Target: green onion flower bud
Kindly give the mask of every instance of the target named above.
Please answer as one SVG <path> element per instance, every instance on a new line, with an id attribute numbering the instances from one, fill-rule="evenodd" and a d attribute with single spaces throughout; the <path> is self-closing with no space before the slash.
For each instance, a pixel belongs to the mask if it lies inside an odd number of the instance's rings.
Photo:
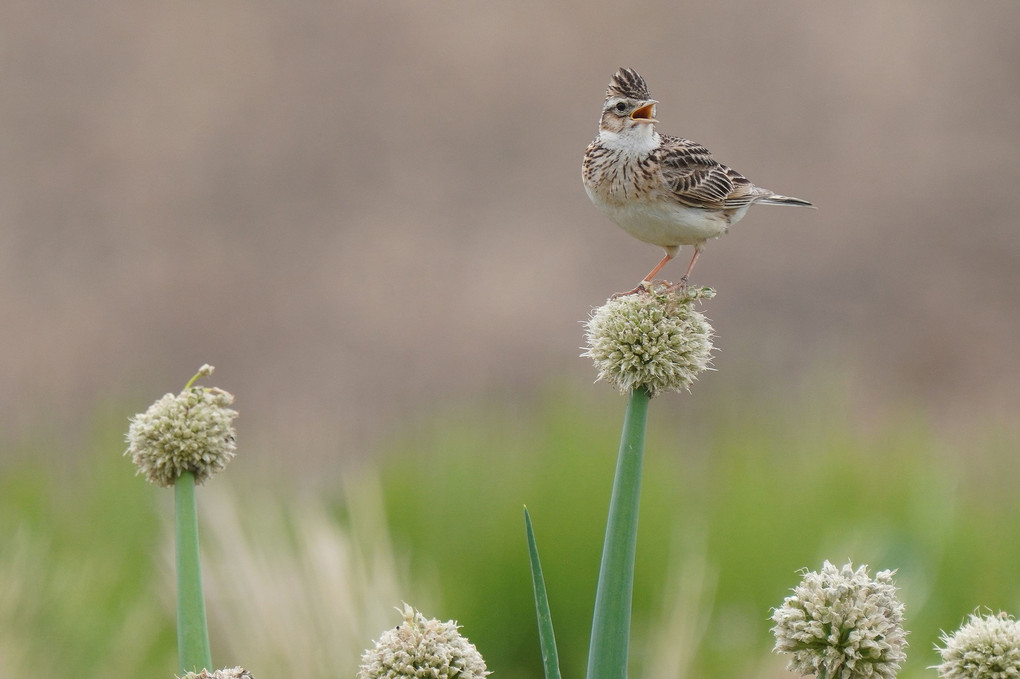
<path id="1" fill-rule="evenodd" d="M 943 679 L 1017 679 L 1020 675 L 1020 624 L 1007 613 L 982 616 L 972 614 L 968 622 L 952 634 L 943 633 L 941 638 L 944 648 L 935 647 L 944 662 L 934 667 Z"/>
<path id="2" fill-rule="evenodd" d="M 253 679 L 253 675 L 249 672 L 241 667 L 219 669 L 211 673 L 205 669 L 198 673 L 193 672 L 189 672 L 179 679 Z"/>
<path id="3" fill-rule="evenodd" d="M 775 651 L 793 654 L 787 668 L 801 675 L 815 674 L 821 679 L 893 679 L 905 659 L 906 635 L 902 625 L 904 607 L 897 597 L 891 571 L 880 571 L 872 580 L 864 564 L 855 570 L 850 563 L 838 569 L 826 560 L 820 572 L 804 572 L 802 581 L 775 611 L 771 619 L 776 623 L 772 630 L 776 638 Z"/>
<path id="4" fill-rule="evenodd" d="M 458 625 L 454 621 L 443 622 L 433 619 L 428 619 L 408 605 L 404 603 L 402 624 L 382 634 L 373 649 L 369 649 L 363 654 L 357 679 L 484 679 L 489 673 L 482 657 L 474 645 L 460 634 Z"/>
<path id="5" fill-rule="evenodd" d="M 127 437 L 128 448 L 125 452 L 150 482 L 165 487 L 172 486 L 185 470 L 194 473 L 196 483 L 201 483 L 217 472 L 222 471 L 235 455 L 235 433 L 232 423 L 239 413 L 228 407 L 235 398 L 227 392 L 216 388 L 189 386 L 178 395 L 167 394 L 153 404 L 146 412 L 135 415 L 131 420 Z M 211 366 L 203 366 L 196 378 L 211 373 Z"/>
<path id="6" fill-rule="evenodd" d="M 688 391 L 699 374 L 710 367 L 713 331 L 706 317 L 694 308 L 694 301 L 713 297 L 715 293 L 711 288 L 692 288 L 662 293 L 647 291 L 617 297 L 595 310 L 586 325 L 587 349 L 582 355 L 592 358 L 598 373 L 597 380 L 605 380 L 625 394 L 637 388 L 646 388 L 651 396 L 663 391 Z"/>

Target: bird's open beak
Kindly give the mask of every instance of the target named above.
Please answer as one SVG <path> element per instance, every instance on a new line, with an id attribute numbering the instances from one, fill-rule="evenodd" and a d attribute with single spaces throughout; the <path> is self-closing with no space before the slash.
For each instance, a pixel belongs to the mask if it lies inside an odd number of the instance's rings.
<path id="1" fill-rule="evenodd" d="M 655 110 L 655 106 L 658 102 L 655 100 L 650 100 L 632 112 L 630 118 L 636 122 L 649 123 L 654 123 L 659 122 L 654 118 Z"/>

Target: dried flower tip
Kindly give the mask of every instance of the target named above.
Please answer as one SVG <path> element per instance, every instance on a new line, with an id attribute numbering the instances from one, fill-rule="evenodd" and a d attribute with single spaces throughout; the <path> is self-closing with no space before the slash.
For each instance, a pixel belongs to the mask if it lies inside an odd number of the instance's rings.
<path id="1" fill-rule="evenodd" d="M 178 395 L 166 394 L 145 412 L 132 417 L 127 437 L 128 448 L 125 452 L 150 482 L 165 487 L 172 486 L 184 471 L 194 472 L 196 483 L 201 483 L 214 474 L 222 471 L 235 455 L 235 433 L 232 423 L 239 413 L 227 407 L 233 402 L 233 395 L 218 388 L 189 387 Z"/>
<path id="2" fill-rule="evenodd" d="M 253 679 L 253 675 L 248 671 L 240 667 L 217 670 L 211 673 L 204 669 L 200 673 L 189 672 L 179 679 Z"/>
<path id="3" fill-rule="evenodd" d="M 935 647 L 940 654 L 943 662 L 933 667 L 943 679 L 1015 679 L 1020 676 L 1020 624 L 1006 612 L 995 615 L 990 614 L 983 617 L 976 614 L 971 615 L 969 621 L 951 635 L 944 632 L 941 638 L 944 648 Z"/>
<path id="4" fill-rule="evenodd" d="M 652 397 L 662 391 L 687 391 L 699 374 L 710 367 L 713 331 L 706 317 L 692 307 L 695 300 L 712 298 L 715 293 L 711 288 L 692 288 L 674 292 L 642 292 L 611 299 L 594 311 L 586 325 L 587 349 L 582 355 L 592 358 L 598 373 L 597 381 L 604 380 L 616 386 L 625 394 L 637 388 L 646 388 Z"/>
<path id="5" fill-rule="evenodd" d="M 488 674 L 484 660 L 474 645 L 460 634 L 458 625 L 453 621 L 443 622 L 433 619 L 428 619 L 405 603 L 402 611 L 404 622 L 394 629 L 383 632 L 373 649 L 366 650 L 362 657 L 357 679 L 484 679 Z"/>
<path id="6" fill-rule="evenodd" d="M 905 659 L 906 633 L 902 626 L 904 605 L 896 597 L 896 588 L 892 583 L 893 571 L 880 571 L 872 580 L 865 564 L 854 570 L 850 562 L 838 569 L 826 560 L 820 572 L 805 572 L 802 581 L 773 613 L 775 644 L 774 651 L 793 654 L 787 668 L 801 675 L 813 674 L 825 679 L 893 679 Z"/>

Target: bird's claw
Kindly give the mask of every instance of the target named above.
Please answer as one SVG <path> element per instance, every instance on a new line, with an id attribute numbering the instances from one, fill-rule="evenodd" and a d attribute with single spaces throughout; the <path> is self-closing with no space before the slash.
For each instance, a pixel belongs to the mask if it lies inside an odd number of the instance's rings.
<path id="1" fill-rule="evenodd" d="M 623 297 L 645 292 L 653 292 L 655 281 L 643 280 L 631 291 L 616 293 L 609 298 L 613 300 Z"/>
<path id="2" fill-rule="evenodd" d="M 668 294 L 679 291 L 681 292 L 685 292 L 687 287 L 688 280 L 688 276 L 685 274 L 678 283 L 667 285 L 669 286 L 665 289 L 665 293 Z"/>
<path id="3" fill-rule="evenodd" d="M 610 299 L 615 299 L 640 293 L 647 293 L 663 295 L 671 294 L 678 291 L 683 292 L 687 289 L 688 277 L 685 275 L 676 283 L 666 280 L 643 280 L 633 290 L 613 294 Z"/>

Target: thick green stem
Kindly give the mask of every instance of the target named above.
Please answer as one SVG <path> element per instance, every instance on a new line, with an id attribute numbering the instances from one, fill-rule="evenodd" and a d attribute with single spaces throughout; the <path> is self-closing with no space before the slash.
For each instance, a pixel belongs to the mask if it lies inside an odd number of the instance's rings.
<path id="1" fill-rule="evenodd" d="M 598 584 L 588 662 L 587 679 L 626 679 L 628 652 L 641 477 L 649 395 L 644 388 L 632 391 L 627 408 L 613 488 Z"/>
<path id="2" fill-rule="evenodd" d="M 177 626 L 180 673 L 198 672 L 204 669 L 212 669 L 211 653 L 206 618 L 199 554 L 197 511 L 195 495 L 195 478 L 192 472 L 184 472 L 175 484 L 175 518 L 177 597 Z"/>

